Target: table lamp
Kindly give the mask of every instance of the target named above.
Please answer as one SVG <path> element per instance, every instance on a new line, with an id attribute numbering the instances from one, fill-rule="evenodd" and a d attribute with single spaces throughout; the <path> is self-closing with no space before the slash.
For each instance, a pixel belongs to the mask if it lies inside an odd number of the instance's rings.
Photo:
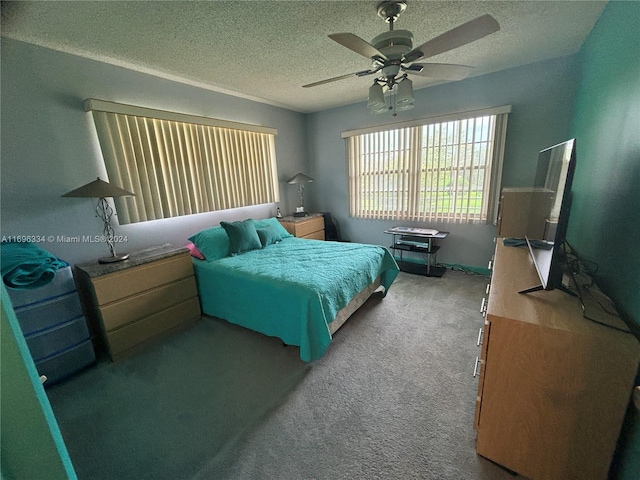
<path id="1" fill-rule="evenodd" d="M 114 242 L 114 231 L 111 225 L 111 218 L 114 212 L 105 197 L 135 196 L 135 194 L 126 190 L 122 189 L 102 180 L 98 177 L 96 180 L 63 195 L 63 197 L 98 198 L 98 202 L 96 206 L 96 214 L 103 222 L 103 235 L 112 256 L 100 258 L 98 263 L 110 263 L 122 261 L 129 257 L 129 253 L 121 254 L 116 254 Z"/>
<path id="2" fill-rule="evenodd" d="M 296 209 L 294 216 L 298 217 L 302 217 L 307 215 L 304 209 L 304 189 L 305 183 L 311 182 L 315 181 L 313 179 L 302 173 L 297 173 L 296 175 L 288 180 L 287 181 L 288 184 L 296 184 L 299 197 L 299 205 Z"/>

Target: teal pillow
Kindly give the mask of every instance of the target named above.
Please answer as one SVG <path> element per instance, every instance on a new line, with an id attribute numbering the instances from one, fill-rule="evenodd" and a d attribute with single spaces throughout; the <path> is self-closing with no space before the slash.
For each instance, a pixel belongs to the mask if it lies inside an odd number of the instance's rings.
<path id="1" fill-rule="evenodd" d="M 263 228 L 269 226 L 273 228 L 283 239 L 294 236 L 289 233 L 275 217 L 259 220 L 255 220 L 255 224 L 256 228 Z"/>
<path id="2" fill-rule="evenodd" d="M 204 256 L 209 261 L 220 259 L 228 256 L 230 248 L 228 235 L 222 227 L 218 226 L 203 230 L 188 238 Z"/>
<path id="3" fill-rule="evenodd" d="M 247 220 L 234 222 L 221 222 L 221 225 L 227 233 L 229 240 L 229 250 L 232 255 L 239 254 L 248 251 L 262 248 L 262 244 L 259 237 L 253 220 L 248 218 Z"/>
<path id="4" fill-rule="evenodd" d="M 282 240 L 282 237 L 276 229 L 269 225 L 264 227 L 256 229 L 262 245 L 264 247 L 278 242 Z"/>

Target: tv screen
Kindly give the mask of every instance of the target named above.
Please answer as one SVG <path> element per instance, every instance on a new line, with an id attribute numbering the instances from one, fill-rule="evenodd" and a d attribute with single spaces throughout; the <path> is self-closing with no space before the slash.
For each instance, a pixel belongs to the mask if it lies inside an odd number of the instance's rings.
<path id="1" fill-rule="evenodd" d="M 576 164 L 576 143 L 575 138 L 545 149 L 539 152 L 537 168 L 533 188 L 540 193 L 538 201 L 531 202 L 529 215 L 528 234 L 526 238 L 529 250 L 540 279 L 540 285 L 521 291 L 525 293 L 540 290 L 549 290 L 560 288 L 572 293 L 562 285 L 562 277 L 563 273 L 562 264 L 565 259 L 563 245 L 566 239 L 566 233 L 571 203 L 571 186 Z"/>

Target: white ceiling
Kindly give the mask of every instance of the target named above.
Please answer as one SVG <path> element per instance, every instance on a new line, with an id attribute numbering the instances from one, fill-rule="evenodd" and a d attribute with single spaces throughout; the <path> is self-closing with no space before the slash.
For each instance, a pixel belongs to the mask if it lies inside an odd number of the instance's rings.
<path id="1" fill-rule="evenodd" d="M 19 40 L 122 66 L 222 92 L 229 93 L 302 112 L 311 112 L 365 100 L 372 77 L 348 79 L 307 89 L 301 85 L 369 68 L 372 62 L 327 38 L 330 33 L 351 32 L 368 41 L 389 28 L 376 13 L 378 1 L 316 0 L 274 1 L 237 1 L 68 1 L 2 2 L 2 35 Z M 501 27 L 499 31 L 476 42 L 428 59 L 423 62 L 452 63 L 474 66 L 474 76 L 577 52 L 607 3 L 602 1 L 429 1 L 407 0 L 408 6 L 394 27 L 413 31 L 414 47 L 454 27 L 487 13 L 495 17 Z M 415 90 L 435 84 L 425 77 L 412 76 Z"/>

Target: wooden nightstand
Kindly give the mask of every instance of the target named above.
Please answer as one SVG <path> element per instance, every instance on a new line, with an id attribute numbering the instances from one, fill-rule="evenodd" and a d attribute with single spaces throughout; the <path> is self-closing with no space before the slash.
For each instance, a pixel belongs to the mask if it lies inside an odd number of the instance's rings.
<path id="1" fill-rule="evenodd" d="M 101 264 L 97 262 L 76 266 L 78 284 L 87 306 L 87 315 L 91 324 L 99 333 L 112 360 L 119 358 L 146 340 L 184 325 L 201 317 L 200 307 L 191 258 L 188 249 L 165 245 L 130 254 L 130 259 L 117 263 Z"/>
<path id="2" fill-rule="evenodd" d="M 324 216 L 319 213 L 314 214 L 310 214 L 304 217 L 286 216 L 279 220 L 288 232 L 295 236 L 300 238 L 321 240 L 325 240 L 324 221 Z"/>

